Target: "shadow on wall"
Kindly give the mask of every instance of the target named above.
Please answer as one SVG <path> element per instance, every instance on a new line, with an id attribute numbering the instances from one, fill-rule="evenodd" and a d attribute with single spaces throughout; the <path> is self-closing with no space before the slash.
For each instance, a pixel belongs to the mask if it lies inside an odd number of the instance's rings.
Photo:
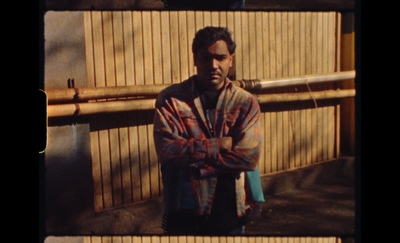
<path id="1" fill-rule="evenodd" d="M 93 207 L 93 184 L 91 172 L 91 164 L 88 125 L 84 124 L 57 127 L 49 127 L 48 130 L 49 135 L 48 146 L 45 151 L 45 196 L 46 232 L 56 232 L 58 228 L 68 232 L 74 232 L 80 230 L 70 222 L 75 222 L 79 215 L 89 212 L 94 212 Z"/>

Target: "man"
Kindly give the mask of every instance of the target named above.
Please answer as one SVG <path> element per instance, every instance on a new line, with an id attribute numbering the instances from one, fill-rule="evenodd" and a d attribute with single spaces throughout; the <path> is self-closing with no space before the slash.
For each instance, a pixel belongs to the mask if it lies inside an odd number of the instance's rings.
<path id="1" fill-rule="evenodd" d="M 248 92 L 234 85 L 227 76 L 233 61 L 236 46 L 228 29 L 221 27 L 206 27 L 197 32 L 192 44 L 192 50 L 197 74 L 178 84 L 172 85 L 162 91 L 157 98 L 154 122 L 154 142 L 161 167 L 163 188 L 163 228 L 167 234 L 223 235 L 244 234 L 244 224 L 249 220 L 249 214 L 260 214 L 260 203 L 264 201 L 258 167 L 261 141 L 260 110 L 257 100 Z"/>

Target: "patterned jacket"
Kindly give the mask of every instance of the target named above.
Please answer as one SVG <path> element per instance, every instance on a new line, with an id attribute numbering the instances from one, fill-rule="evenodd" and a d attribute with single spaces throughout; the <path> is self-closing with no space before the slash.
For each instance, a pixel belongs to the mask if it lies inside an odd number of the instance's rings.
<path id="1" fill-rule="evenodd" d="M 258 164 L 262 140 L 260 122 L 260 108 L 255 96 L 235 85 L 227 78 L 217 103 L 214 116 L 213 135 L 209 130 L 201 103 L 199 95 L 195 89 L 194 78 L 191 77 L 181 83 L 172 85 L 162 91 L 157 98 L 155 106 L 154 127 L 153 133 L 156 150 L 161 167 L 163 187 L 164 214 L 181 209 L 197 209 L 197 213 L 201 215 L 210 213 L 217 181 L 216 173 L 222 171 L 234 174 L 236 178 L 236 199 L 238 216 L 244 215 L 247 201 L 264 201 L 259 175 Z M 217 138 L 224 136 L 232 136 L 232 149 L 228 152 L 219 153 Z M 246 173 L 250 174 L 253 181 L 249 182 Z"/>

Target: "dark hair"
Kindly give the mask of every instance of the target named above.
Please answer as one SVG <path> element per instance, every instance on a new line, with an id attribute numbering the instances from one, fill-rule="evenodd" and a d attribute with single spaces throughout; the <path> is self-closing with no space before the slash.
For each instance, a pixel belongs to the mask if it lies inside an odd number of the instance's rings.
<path id="1" fill-rule="evenodd" d="M 227 47 L 230 54 L 231 54 L 235 53 L 236 43 L 232 40 L 231 33 L 228 28 L 224 27 L 218 27 L 208 26 L 204 28 L 197 31 L 193 40 L 192 47 L 192 51 L 194 55 L 199 51 L 204 48 L 208 47 L 213 44 L 217 41 L 219 40 L 223 40 L 227 43 Z"/>

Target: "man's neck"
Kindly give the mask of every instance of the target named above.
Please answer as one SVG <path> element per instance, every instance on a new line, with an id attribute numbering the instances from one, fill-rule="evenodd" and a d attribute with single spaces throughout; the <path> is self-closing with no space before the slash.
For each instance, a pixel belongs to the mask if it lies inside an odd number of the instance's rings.
<path id="1" fill-rule="evenodd" d="M 222 89 L 210 89 L 200 88 L 199 86 L 198 90 L 203 107 L 206 110 L 211 110 L 216 108 L 216 104 L 217 104 L 220 93 Z"/>
<path id="2" fill-rule="evenodd" d="M 212 92 L 217 92 L 223 89 L 223 88 L 225 84 L 225 80 L 220 87 L 210 86 L 205 86 L 202 82 L 202 80 L 199 80 L 198 77 L 195 77 L 194 79 L 195 83 L 195 87 L 200 94 L 206 92 L 206 91 L 209 92 L 214 93 Z"/>

